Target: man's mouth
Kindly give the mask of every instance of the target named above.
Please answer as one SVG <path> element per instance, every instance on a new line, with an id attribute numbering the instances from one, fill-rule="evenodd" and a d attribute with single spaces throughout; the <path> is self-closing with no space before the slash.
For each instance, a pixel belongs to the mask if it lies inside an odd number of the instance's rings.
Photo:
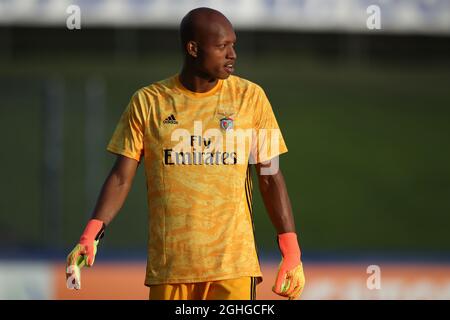
<path id="1" fill-rule="evenodd" d="M 227 65 L 226 63 L 225 68 L 228 73 L 232 73 L 234 70 L 234 65 L 230 63 L 228 64 Z"/>

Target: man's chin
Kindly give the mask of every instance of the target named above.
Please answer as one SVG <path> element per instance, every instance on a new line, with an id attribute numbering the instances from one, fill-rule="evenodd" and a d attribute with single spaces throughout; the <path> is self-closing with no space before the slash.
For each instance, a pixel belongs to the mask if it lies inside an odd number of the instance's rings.
<path id="1" fill-rule="evenodd" d="M 233 75 L 230 73 L 224 73 L 220 74 L 217 78 L 223 80 L 225 80 L 230 77 L 229 76 Z"/>
<path id="2" fill-rule="evenodd" d="M 233 73 L 225 72 L 220 72 L 220 71 L 213 74 L 211 73 L 209 77 L 210 80 L 216 79 L 225 80 L 230 77 L 229 76 Z"/>

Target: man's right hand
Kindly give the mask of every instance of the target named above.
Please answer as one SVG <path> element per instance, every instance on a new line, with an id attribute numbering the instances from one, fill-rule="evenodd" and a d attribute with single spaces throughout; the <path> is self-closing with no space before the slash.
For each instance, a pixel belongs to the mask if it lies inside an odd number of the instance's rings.
<path id="1" fill-rule="evenodd" d="M 99 241 L 104 235 L 105 224 L 101 220 L 91 219 L 88 223 L 81 237 L 79 242 L 67 257 L 66 272 L 66 284 L 68 289 L 74 289 L 78 290 L 81 289 L 81 274 L 80 269 L 85 265 L 91 267 L 94 263 L 97 250 L 97 246 Z"/>
<path id="2" fill-rule="evenodd" d="M 305 283 L 305 278 L 303 270 L 303 266 L 301 260 L 301 252 L 298 244 L 296 232 L 289 232 L 278 235 L 278 242 L 280 250 L 282 254 L 282 260 L 279 266 L 276 280 L 274 285 L 272 291 L 281 296 L 287 297 L 291 300 L 297 299 L 302 294 Z"/>

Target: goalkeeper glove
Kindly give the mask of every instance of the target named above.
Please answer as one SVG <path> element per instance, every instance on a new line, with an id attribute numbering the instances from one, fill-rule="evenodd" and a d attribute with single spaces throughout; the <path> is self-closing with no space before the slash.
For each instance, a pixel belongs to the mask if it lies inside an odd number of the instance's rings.
<path id="1" fill-rule="evenodd" d="M 105 225 L 102 220 L 95 219 L 91 219 L 88 223 L 79 241 L 79 242 L 67 257 L 66 274 L 66 284 L 69 289 L 81 289 L 81 278 L 80 269 L 85 265 L 90 267 L 94 264 L 95 256 L 97 252 L 97 247 L 99 240 L 104 236 Z"/>
<path id="2" fill-rule="evenodd" d="M 305 280 L 302 263 L 300 258 L 301 254 L 297 239 L 296 233 L 292 232 L 278 234 L 278 243 L 282 256 L 282 260 L 279 266 L 275 284 L 272 288 L 272 291 L 281 296 L 287 297 L 291 300 L 298 298 L 302 292 L 305 284 Z"/>

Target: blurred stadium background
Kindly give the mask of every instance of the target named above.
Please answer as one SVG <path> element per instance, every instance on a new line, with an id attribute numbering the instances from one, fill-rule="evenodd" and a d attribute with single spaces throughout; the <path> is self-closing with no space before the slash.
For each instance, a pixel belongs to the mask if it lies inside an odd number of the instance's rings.
<path id="1" fill-rule="evenodd" d="M 82 291 L 76 292 L 65 290 L 64 267 L 65 257 L 79 238 L 115 157 L 104 150 L 117 122 L 131 95 L 139 88 L 178 72 L 181 66 L 177 29 L 180 18 L 192 8 L 206 6 L 221 10 L 234 24 L 238 37 L 236 74 L 262 85 L 270 98 L 290 152 L 281 158 L 281 165 L 287 181 L 302 249 L 307 283 L 303 299 L 450 299 L 450 1 L 446 0 L 326 0 L 304 0 L 178 1 L 140 0 L 126 1 L 0 0 L 0 113 L 2 182 L 0 186 L 0 299 L 61 299 L 96 298 L 146 299 L 149 291 L 143 286 L 146 254 L 147 216 L 144 173 L 141 167 L 124 208 L 110 226 L 100 248 L 94 268 L 82 271 Z M 258 299 L 278 299 L 270 290 L 279 258 L 274 230 L 265 211 L 255 183 L 256 236 L 265 278 L 259 288 Z M 380 8 L 381 29 L 368 29 L 366 21 L 372 16 L 366 9 L 373 4 Z M 66 22 L 72 16 L 69 5 L 79 5 L 82 29 L 68 30 Z M 366 268 L 377 265 L 381 272 L 381 288 L 371 288 L 372 279 Z"/>

